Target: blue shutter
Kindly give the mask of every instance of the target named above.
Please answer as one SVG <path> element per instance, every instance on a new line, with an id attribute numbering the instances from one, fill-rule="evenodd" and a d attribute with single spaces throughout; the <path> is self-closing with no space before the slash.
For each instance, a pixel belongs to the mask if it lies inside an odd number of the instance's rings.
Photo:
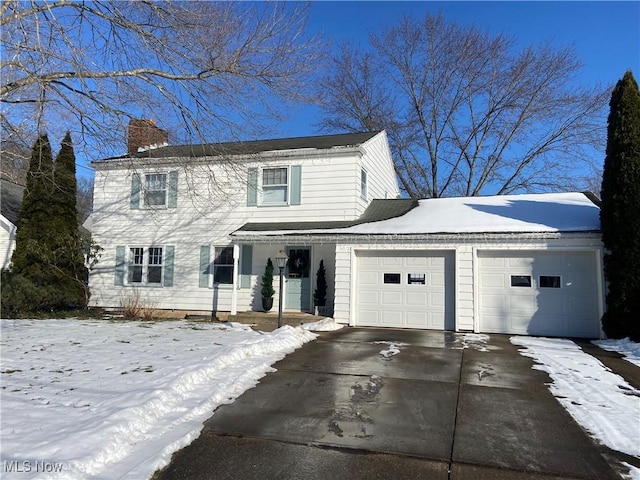
<path id="1" fill-rule="evenodd" d="M 252 255 L 253 245 L 242 245 L 241 257 L 240 276 L 240 288 L 251 288 L 252 259 Z"/>
<path id="2" fill-rule="evenodd" d="M 178 184 L 178 172 L 176 171 L 169 172 L 168 193 L 168 208 L 177 208 Z"/>
<path id="3" fill-rule="evenodd" d="M 291 167 L 291 181 L 290 190 L 290 205 L 301 205 L 301 165 L 295 165 Z"/>
<path id="4" fill-rule="evenodd" d="M 258 168 L 248 168 L 247 195 L 247 206 L 257 206 L 257 197 L 258 175 Z"/>
<path id="5" fill-rule="evenodd" d="M 210 246 L 200 246 L 200 264 L 199 283 L 199 287 L 208 288 L 209 284 L 210 264 Z"/>
<path id="6" fill-rule="evenodd" d="M 116 249 L 115 274 L 115 286 L 124 286 L 124 280 L 126 268 L 125 259 L 125 246 L 117 246 Z"/>
<path id="7" fill-rule="evenodd" d="M 141 182 L 140 174 L 134 173 L 132 176 L 131 192 L 130 203 L 130 209 L 139 209 L 140 207 Z"/>
<path id="8" fill-rule="evenodd" d="M 174 265 L 174 256 L 175 246 L 166 246 L 164 250 L 164 287 L 173 287 Z"/>

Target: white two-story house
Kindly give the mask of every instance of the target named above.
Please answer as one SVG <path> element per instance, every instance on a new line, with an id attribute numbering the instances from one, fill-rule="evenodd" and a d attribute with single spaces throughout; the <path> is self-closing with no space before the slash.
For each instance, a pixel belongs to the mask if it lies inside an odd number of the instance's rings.
<path id="1" fill-rule="evenodd" d="M 94 210 L 89 224 L 94 239 L 105 251 L 90 277 L 93 306 L 117 307 L 136 294 L 144 304 L 159 309 L 202 313 L 262 310 L 260 286 L 267 260 L 282 251 L 290 258 L 284 272 L 283 303 L 284 311 L 313 312 L 313 293 L 320 261 L 326 267 L 328 314 L 349 325 L 503 333 L 593 337 L 601 337 L 600 319 L 604 309 L 604 287 L 598 206 L 586 194 L 571 193 L 415 200 L 401 199 L 385 132 L 364 133 L 189 146 L 163 146 L 91 163 L 95 169 Z M 274 312 L 278 310 L 278 284 L 276 271 Z"/>
<path id="2" fill-rule="evenodd" d="M 91 276 L 92 305 L 116 307 L 131 294 L 141 295 L 145 303 L 159 309 L 232 312 L 261 309 L 260 281 L 268 258 L 274 259 L 279 250 L 285 250 L 290 259 L 286 272 L 286 289 L 283 308 L 287 310 L 311 311 L 315 275 L 320 261 L 324 260 L 329 285 L 327 303 L 333 305 L 333 287 L 335 243 L 308 244 L 241 243 L 232 241 L 231 233 L 250 222 L 266 223 L 315 221 L 326 227 L 358 219 L 374 199 L 397 198 L 399 192 L 385 132 L 375 132 L 222 144 L 164 147 L 93 162 L 95 170 L 94 208 L 90 223 L 93 238 L 104 250 L 100 263 Z"/>

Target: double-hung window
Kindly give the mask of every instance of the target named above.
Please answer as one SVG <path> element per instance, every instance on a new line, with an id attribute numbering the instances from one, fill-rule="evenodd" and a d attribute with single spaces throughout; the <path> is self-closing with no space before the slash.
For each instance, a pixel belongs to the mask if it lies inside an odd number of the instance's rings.
<path id="1" fill-rule="evenodd" d="M 168 209 L 177 208 L 178 194 L 178 171 L 171 171 L 166 173 L 155 172 L 151 173 L 133 173 L 132 178 L 130 200 L 130 209 Z"/>
<path id="2" fill-rule="evenodd" d="M 167 175 L 163 173 L 145 174 L 144 193 L 144 203 L 145 207 L 165 207 L 167 204 Z"/>
<path id="3" fill-rule="evenodd" d="M 162 285 L 163 275 L 163 247 L 129 247 L 128 272 L 128 284 L 133 285 Z"/>
<path id="4" fill-rule="evenodd" d="M 226 247 L 215 247 L 215 255 L 213 265 L 213 280 L 214 284 L 233 284 L 233 271 L 234 267 L 233 246 Z"/>
<path id="5" fill-rule="evenodd" d="M 288 168 L 284 167 L 280 167 L 278 168 L 264 168 L 262 172 L 262 204 L 286 204 L 288 200 Z"/>
<path id="6" fill-rule="evenodd" d="M 365 200 L 367 200 L 367 171 L 363 169 L 361 169 L 361 175 L 360 190 L 361 198 Z"/>

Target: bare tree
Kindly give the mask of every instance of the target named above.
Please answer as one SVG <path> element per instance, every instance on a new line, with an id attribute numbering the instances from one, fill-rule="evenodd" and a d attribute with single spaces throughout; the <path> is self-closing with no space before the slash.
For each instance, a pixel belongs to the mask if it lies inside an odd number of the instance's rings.
<path id="1" fill-rule="evenodd" d="M 94 183 L 93 179 L 85 177 L 81 177 L 77 179 L 76 202 L 76 206 L 78 217 L 78 223 L 82 225 L 92 212 L 93 206 L 93 197 Z"/>
<path id="2" fill-rule="evenodd" d="M 334 58 L 331 70 L 320 84 L 319 93 L 325 114 L 321 124 L 325 128 L 353 131 L 384 129 L 388 131 L 397 171 L 403 190 L 412 197 L 468 196 L 581 188 L 580 171 L 593 154 L 593 147 L 601 150 L 604 140 L 604 110 L 608 95 L 604 88 L 578 88 L 574 81 L 581 66 L 572 48 L 555 48 L 548 43 L 516 51 L 515 40 L 504 35 L 492 35 L 473 27 L 464 27 L 427 14 L 423 21 L 406 17 L 396 26 L 370 36 L 371 50 L 363 52 L 347 46 Z"/>
<path id="3" fill-rule="evenodd" d="M 172 134 L 174 142 L 230 140 L 253 133 L 268 119 L 282 113 L 283 102 L 301 99 L 305 77 L 323 47 L 317 40 L 305 37 L 306 6 L 276 2 L 266 4 L 234 2 L 129 1 L 119 2 L 98 0 L 81 2 L 71 0 L 29 1 L 7 0 L 0 5 L 0 24 L 2 44 L 0 100 L 2 104 L 1 119 L 4 135 L 23 139 L 27 146 L 43 128 L 55 137 L 70 128 L 77 152 L 95 158 L 124 152 L 126 125 L 132 118 L 156 118 Z"/>

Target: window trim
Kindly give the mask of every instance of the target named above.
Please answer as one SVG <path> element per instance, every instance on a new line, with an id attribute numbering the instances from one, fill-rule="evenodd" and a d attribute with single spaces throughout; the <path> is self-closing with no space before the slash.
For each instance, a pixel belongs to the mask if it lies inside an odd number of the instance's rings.
<path id="1" fill-rule="evenodd" d="M 401 285 L 402 283 L 402 275 L 401 273 L 397 273 L 393 272 L 395 273 L 383 273 L 383 284 L 388 285 Z"/>
<path id="2" fill-rule="evenodd" d="M 169 173 L 165 172 L 149 172 L 147 173 L 143 173 L 142 190 L 142 196 L 141 200 L 142 208 L 151 210 L 158 209 L 168 209 L 169 187 Z M 164 189 L 156 190 L 151 190 L 147 188 L 148 182 L 148 176 L 164 176 Z M 151 192 L 164 192 L 164 200 L 162 204 L 155 204 L 151 205 L 147 203 L 148 193 Z"/>
<path id="3" fill-rule="evenodd" d="M 426 274 L 424 273 L 407 273 L 407 284 L 410 285 L 426 285 Z"/>
<path id="4" fill-rule="evenodd" d="M 209 286 L 211 287 L 233 288 L 234 280 L 236 273 L 235 268 L 234 249 L 234 245 L 211 245 L 212 249 L 212 259 L 209 266 L 210 272 L 210 277 Z M 216 267 L 227 267 L 231 267 L 230 283 L 215 282 Z M 217 264 L 215 263 L 219 255 L 218 252 L 219 248 L 221 252 L 226 249 L 231 249 L 231 263 Z"/>
<path id="5" fill-rule="evenodd" d="M 165 271 L 167 267 L 167 247 L 164 245 L 127 245 L 125 248 L 125 265 L 124 286 L 137 287 L 143 287 L 160 288 L 165 286 Z M 160 282 L 149 282 L 149 267 L 157 267 L 160 266 Z M 159 265 L 150 263 L 150 249 L 160 249 L 161 261 Z M 141 267 L 141 282 L 136 282 L 131 281 L 131 268 L 136 266 Z M 142 249 L 142 264 L 133 263 L 134 249 Z"/>
<path id="6" fill-rule="evenodd" d="M 562 275 L 539 275 L 538 278 L 538 286 L 539 288 L 550 289 L 562 289 L 563 287 Z M 557 278 L 558 280 L 558 286 L 543 286 L 542 283 L 542 277 L 553 278 Z"/>
<path id="7" fill-rule="evenodd" d="M 291 187 L 291 173 L 290 164 L 285 166 L 275 166 L 261 167 L 259 178 L 259 205 L 268 207 L 277 206 L 286 206 L 290 205 Z M 267 189 L 271 188 L 275 189 L 285 187 L 285 200 L 281 202 L 265 202 L 265 198 L 264 191 L 265 193 L 264 173 L 269 170 L 286 170 L 286 184 L 270 184 L 266 186 Z"/>
<path id="8" fill-rule="evenodd" d="M 531 275 L 510 274 L 510 288 L 532 288 L 533 286 L 533 279 L 532 275 Z M 515 284 L 514 286 L 514 279 L 517 279 L 515 278 L 520 278 L 522 279 L 527 278 L 528 280 L 527 284 Z"/>
<path id="9" fill-rule="evenodd" d="M 367 170 L 363 167 L 361 167 L 360 184 L 360 198 L 366 201 L 368 198 L 368 174 Z"/>

